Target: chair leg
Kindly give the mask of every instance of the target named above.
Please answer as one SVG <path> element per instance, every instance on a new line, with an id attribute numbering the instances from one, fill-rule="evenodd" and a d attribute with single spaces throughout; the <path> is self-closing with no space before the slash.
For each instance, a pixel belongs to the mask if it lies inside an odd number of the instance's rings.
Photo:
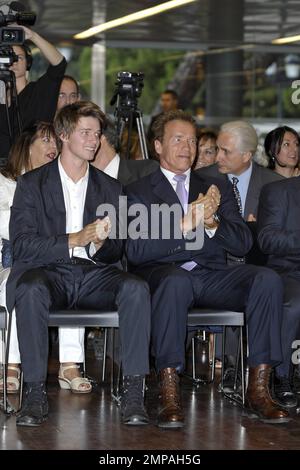
<path id="1" fill-rule="evenodd" d="M 111 396 L 114 401 L 119 405 L 120 405 L 120 399 L 121 401 L 120 393 L 120 389 L 121 371 L 122 367 L 120 362 L 118 369 L 117 378 L 115 378 L 115 365 L 114 360 L 115 338 L 115 328 L 111 328 L 112 332 L 111 331 L 112 343 L 112 355 L 111 376 Z"/>
<path id="2" fill-rule="evenodd" d="M 102 370 L 102 382 L 106 381 L 105 380 L 106 364 L 107 346 L 107 338 L 108 328 L 105 328 L 104 331 L 104 338 L 103 353 Z"/>
<path id="3" fill-rule="evenodd" d="M 239 339 L 238 343 L 237 350 L 235 365 L 234 388 L 234 393 L 225 393 L 223 390 L 223 366 L 222 369 L 221 390 L 225 397 L 229 398 L 230 400 L 239 404 L 240 405 L 244 406 L 245 402 L 245 372 L 244 365 L 243 332 L 243 328 L 241 325 L 239 328 Z M 237 381 L 239 365 L 241 361 L 241 381 L 242 397 L 237 392 Z M 222 361 L 223 363 L 223 358 Z"/>
<path id="4" fill-rule="evenodd" d="M 224 380 L 225 364 L 225 354 L 226 336 L 226 326 L 223 326 L 222 330 L 222 358 L 221 377 L 221 389 L 223 393 Z"/>
<path id="5" fill-rule="evenodd" d="M 113 398 L 114 392 L 114 328 L 110 328 L 110 332 L 112 349 L 111 366 L 111 395 Z"/>
<path id="6" fill-rule="evenodd" d="M 240 350 L 241 346 L 240 337 L 241 333 L 239 330 L 239 339 L 238 341 L 236 354 L 235 359 L 235 367 L 234 384 L 234 392 L 238 391 L 237 390 L 237 385 L 238 371 L 240 359 Z"/>
<path id="7" fill-rule="evenodd" d="M 192 340 L 192 373 L 192 377 L 193 381 L 196 381 L 196 366 L 195 349 L 195 338 L 193 335 Z"/>
<path id="8" fill-rule="evenodd" d="M 3 371 L 3 409 L 6 414 L 7 412 L 7 377 L 6 358 L 6 334 L 5 329 L 1 329 L 2 347 L 2 359 L 3 363 L 2 367 Z"/>
<path id="9" fill-rule="evenodd" d="M 9 350 L 11 331 L 12 319 L 12 315 L 8 315 L 7 335 L 5 330 L 2 330 L 2 341 L 3 373 L 3 409 L 6 414 L 11 414 L 19 410 L 21 401 L 21 396 L 19 393 L 19 408 L 16 410 L 11 404 L 8 399 L 7 394 L 7 368 L 9 356 Z M 21 386 L 20 389 L 21 391 Z"/>
<path id="10" fill-rule="evenodd" d="M 241 354 L 240 358 L 241 362 L 241 375 L 242 397 L 242 401 L 243 407 L 245 404 L 245 380 L 244 365 L 244 361 L 243 342 L 243 328 L 241 325 L 240 330 L 240 350 Z"/>
<path id="11" fill-rule="evenodd" d="M 86 377 L 86 361 L 85 354 L 84 352 L 83 364 L 82 362 L 83 372 L 83 377 Z"/>
<path id="12" fill-rule="evenodd" d="M 19 406 L 17 411 L 19 411 L 21 409 L 22 405 L 23 394 L 23 390 L 24 380 L 23 372 L 21 369 L 20 380 L 20 387 L 19 402 Z"/>
<path id="13" fill-rule="evenodd" d="M 211 377 L 211 382 L 213 382 L 215 378 L 215 371 L 216 353 L 216 335 L 214 332 L 212 335 L 212 360 Z"/>

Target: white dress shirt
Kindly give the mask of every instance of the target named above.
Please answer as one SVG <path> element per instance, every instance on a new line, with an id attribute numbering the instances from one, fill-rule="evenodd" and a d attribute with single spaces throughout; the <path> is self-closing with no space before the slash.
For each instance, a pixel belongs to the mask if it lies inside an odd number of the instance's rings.
<path id="1" fill-rule="evenodd" d="M 119 168 L 120 162 L 120 157 L 117 153 L 112 160 L 110 162 L 105 168 L 103 171 L 106 174 L 110 176 L 115 179 L 119 178 L 118 177 Z"/>
<path id="2" fill-rule="evenodd" d="M 63 191 L 66 214 L 66 233 L 74 233 L 83 229 L 83 217 L 86 195 L 89 173 L 89 167 L 87 164 L 87 170 L 84 176 L 80 180 L 75 183 L 66 173 L 62 165 L 59 156 L 58 161 L 58 165 Z M 89 259 L 89 258 L 84 247 L 76 247 L 69 250 L 70 257 L 74 256 Z"/>

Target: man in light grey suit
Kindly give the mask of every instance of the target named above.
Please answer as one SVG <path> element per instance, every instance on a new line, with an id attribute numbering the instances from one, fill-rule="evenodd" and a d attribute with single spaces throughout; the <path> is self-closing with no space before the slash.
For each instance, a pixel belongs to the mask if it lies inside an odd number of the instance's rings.
<path id="1" fill-rule="evenodd" d="M 253 161 L 253 155 L 257 152 L 258 140 L 257 133 L 252 125 L 245 121 L 232 121 L 222 125 L 217 140 L 217 151 L 216 164 L 197 170 L 198 174 L 204 176 L 211 176 L 225 180 L 229 179 L 233 185 L 235 196 L 239 201 L 238 205 L 242 216 L 248 225 L 254 235 L 254 243 L 252 248 L 246 257 L 246 262 L 254 264 L 265 264 L 266 258 L 259 249 L 256 240 L 256 220 L 260 193 L 263 186 L 268 183 L 282 179 L 282 176 L 270 170 L 259 165 Z M 229 365 L 231 362 L 236 350 L 237 340 L 237 336 L 236 332 L 229 329 L 227 337 L 226 351 L 229 359 Z M 233 380 L 234 376 L 233 369 L 229 368 L 226 372 L 224 382 L 224 389 L 228 392 L 232 391 Z M 227 264 L 234 264 L 245 263 L 245 258 L 238 258 L 228 253 L 227 258 Z M 218 341 L 217 346 L 217 352 L 220 346 Z"/>
<path id="2" fill-rule="evenodd" d="M 225 179 L 226 175 L 232 183 L 234 178 L 238 178 L 237 187 L 241 198 L 242 214 L 244 220 L 252 222 L 256 220 L 259 197 L 262 188 L 265 184 L 282 179 L 282 176 L 270 170 L 259 165 L 253 161 L 253 156 L 257 150 L 258 142 L 258 138 L 255 129 L 250 123 L 243 121 L 234 121 L 223 124 L 217 139 L 217 144 L 218 150 L 215 164 L 211 166 L 198 170 L 199 174 L 217 177 Z"/>
<path id="3" fill-rule="evenodd" d="M 159 166 L 158 162 L 154 160 L 130 160 L 122 158 L 118 155 L 119 141 L 115 126 L 113 122 L 107 119 L 107 123 L 100 140 L 100 145 L 92 165 L 101 170 L 110 176 L 118 180 L 125 186 L 155 171 Z"/>

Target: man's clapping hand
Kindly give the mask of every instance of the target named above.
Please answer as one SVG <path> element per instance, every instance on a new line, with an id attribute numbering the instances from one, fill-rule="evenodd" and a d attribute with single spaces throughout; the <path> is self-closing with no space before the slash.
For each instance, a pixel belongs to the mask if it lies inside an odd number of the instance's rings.
<path id="1" fill-rule="evenodd" d="M 112 227 L 111 222 L 108 216 L 103 219 L 98 219 L 94 222 L 85 226 L 83 229 L 75 233 L 69 234 L 69 248 L 80 247 L 84 247 L 93 242 L 98 250 L 101 247 L 106 239 L 109 235 Z"/>

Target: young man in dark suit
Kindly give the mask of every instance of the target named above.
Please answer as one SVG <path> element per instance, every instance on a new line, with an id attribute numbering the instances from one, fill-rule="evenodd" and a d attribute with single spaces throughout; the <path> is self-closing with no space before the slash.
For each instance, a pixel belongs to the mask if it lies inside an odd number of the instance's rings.
<path id="1" fill-rule="evenodd" d="M 123 422 L 127 424 L 145 424 L 149 421 L 143 405 L 143 376 L 148 373 L 148 361 L 150 322 L 150 308 L 149 289 L 145 282 L 134 276 L 119 270 L 116 265 L 123 253 L 123 242 L 118 235 L 119 218 L 109 215 L 101 219 L 96 217 L 103 203 L 117 210 L 122 190 L 121 184 L 89 165 L 98 147 L 106 117 L 93 102 L 78 102 L 61 108 L 55 119 L 55 128 L 62 145 L 61 155 L 53 162 L 22 176 L 18 182 L 11 212 L 10 227 L 10 238 L 12 242 L 14 262 L 7 288 L 8 307 L 10 311 L 15 304 L 19 342 L 25 385 L 25 397 L 22 408 L 17 417 L 17 426 L 38 426 L 47 418 L 48 408 L 45 386 L 48 352 L 48 317 L 50 309 L 97 309 L 118 307 L 122 362 L 124 377 L 124 389 L 121 409 Z"/>
<path id="2" fill-rule="evenodd" d="M 232 252 L 235 256 L 243 256 L 251 249 L 252 239 L 251 234 L 239 213 L 229 182 L 203 177 L 190 170 L 196 154 L 196 126 L 192 117 L 182 111 L 172 111 L 161 116 L 154 127 L 156 152 L 160 158 L 160 169 L 126 188 L 129 203 L 133 210 L 134 204 L 141 204 L 148 209 L 148 213 L 157 206 L 167 207 L 181 203 L 185 211 L 176 211 L 170 227 L 170 237 L 163 235 L 164 226 L 154 226 L 151 216 L 143 225 L 140 238 L 132 237 L 127 240 L 127 256 L 133 272 L 140 275 L 149 283 L 152 296 L 152 351 L 155 357 L 160 383 L 160 407 L 158 417 L 158 426 L 167 428 L 184 426 L 184 417 L 180 401 L 178 374 L 184 370 L 186 324 L 187 312 L 191 305 L 195 305 L 244 311 L 248 325 L 249 349 L 249 383 L 247 391 L 247 408 L 261 419 L 270 423 L 286 422 L 288 414 L 273 402 L 269 393 L 269 382 L 272 366 L 281 362 L 280 328 L 282 317 L 282 285 L 280 277 L 270 269 L 247 265 L 226 266 L 226 251 Z M 193 230 L 201 226 L 201 208 L 203 208 L 204 238 L 202 247 L 193 248 L 187 245 Z M 189 207 L 184 200 L 184 193 L 188 197 Z M 148 235 L 156 230 L 156 236 Z"/>

